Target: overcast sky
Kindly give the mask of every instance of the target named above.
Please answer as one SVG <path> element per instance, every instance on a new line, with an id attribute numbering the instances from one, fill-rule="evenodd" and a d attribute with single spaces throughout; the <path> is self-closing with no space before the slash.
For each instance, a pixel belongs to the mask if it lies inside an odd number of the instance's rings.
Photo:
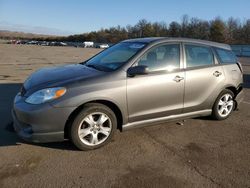
<path id="1" fill-rule="evenodd" d="M 172 21 L 180 21 L 182 15 L 186 14 L 192 17 L 197 17 L 202 19 L 209 20 L 219 16 L 224 19 L 231 17 L 239 18 L 242 21 L 250 18 L 250 0 L 102 0 L 19 0 L 0 0 L 0 30 L 4 29 L 9 30 L 46 34 L 65 35 L 78 33 L 82 33 L 118 25 L 125 26 L 129 24 L 135 24 L 139 20 L 144 18 L 150 21 L 164 21 L 168 23 Z"/>

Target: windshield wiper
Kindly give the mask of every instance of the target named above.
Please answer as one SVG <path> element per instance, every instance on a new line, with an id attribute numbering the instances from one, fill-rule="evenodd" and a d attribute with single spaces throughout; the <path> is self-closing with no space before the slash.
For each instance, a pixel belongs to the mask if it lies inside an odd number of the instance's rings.
<path id="1" fill-rule="evenodd" d="M 85 66 L 93 68 L 97 70 L 99 70 L 101 69 L 97 66 L 93 64 L 85 64 Z"/>
<path id="2" fill-rule="evenodd" d="M 93 68 L 100 71 L 109 72 L 114 70 L 110 68 L 105 66 L 92 64 L 85 64 L 85 66 Z"/>

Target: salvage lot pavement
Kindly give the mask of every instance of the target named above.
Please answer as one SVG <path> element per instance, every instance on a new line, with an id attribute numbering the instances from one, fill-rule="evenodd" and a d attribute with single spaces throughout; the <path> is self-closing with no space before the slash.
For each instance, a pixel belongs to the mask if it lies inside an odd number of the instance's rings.
<path id="1" fill-rule="evenodd" d="M 19 139 L 13 131 L 10 112 L 13 98 L 18 91 L 21 84 L 30 73 L 42 67 L 79 62 L 97 53 L 98 49 L 84 49 L 65 47 L 20 46 L 0 44 L 0 187 L 250 187 L 250 59 L 241 58 L 244 66 L 245 90 L 245 98 L 239 111 L 235 111 L 231 117 L 224 121 L 214 121 L 208 118 L 185 120 L 184 125 L 173 123 L 168 123 L 145 128 L 137 129 L 121 133 L 118 131 L 110 144 L 97 150 L 85 152 L 79 151 L 68 141 L 59 143 L 41 144 L 32 144 L 26 143 Z"/>

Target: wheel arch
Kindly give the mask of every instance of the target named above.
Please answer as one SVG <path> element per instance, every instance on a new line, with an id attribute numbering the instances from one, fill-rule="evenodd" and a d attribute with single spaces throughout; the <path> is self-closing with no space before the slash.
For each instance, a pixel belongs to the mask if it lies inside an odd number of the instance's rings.
<path id="1" fill-rule="evenodd" d="M 242 85 L 240 85 L 237 87 L 236 87 L 233 85 L 226 85 L 220 92 L 216 98 L 213 104 L 213 107 L 218 97 L 221 93 L 221 92 L 225 90 L 229 90 L 233 92 L 234 96 L 235 105 L 234 110 L 238 108 L 237 107 L 238 105 L 236 100 L 235 99 L 239 92 L 243 89 Z"/>
<path id="2" fill-rule="evenodd" d="M 225 89 L 232 91 L 234 94 L 234 99 L 237 95 L 237 88 L 231 85 L 232 86 L 227 86 Z"/>
<path id="3" fill-rule="evenodd" d="M 102 104 L 108 107 L 115 113 L 117 120 L 117 130 L 118 128 L 121 132 L 122 131 L 122 127 L 124 118 L 122 112 L 118 106 L 118 105 L 111 101 L 107 100 L 93 100 L 86 102 L 80 105 L 72 112 L 71 113 L 68 118 L 65 124 L 64 131 L 64 136 L 65 138 L 69 138 L 69 133 L 71 125 L 74 119 L 78 114 L 84 107 L 86 104 L 93 103 L 97 103 Z"/>
<path id="4" fill-rule="evenodd" d="M 229 86 L 224 89 L 226 89 L 230 90 L 234 93 L 234 97 L 235 105 L 234 109 L 235 111 L 238 107 L 238 105 L 239 105 L 237 100 L 236 99 L 237 95 L 241 92 L 243 88 L 242 84 L 241 84 L 237 87 L 233 86 Z"/>
<path id="5" fill-rule="evenodd" d="M 235 98 L 238 94 L 243 88 L 242 84 L 240 84 L 237 86 L 235 85 L 230 84 L 226 85 L 223 89 L 226 89 L 231 90 L 234 94 L 234 96 Z"/>

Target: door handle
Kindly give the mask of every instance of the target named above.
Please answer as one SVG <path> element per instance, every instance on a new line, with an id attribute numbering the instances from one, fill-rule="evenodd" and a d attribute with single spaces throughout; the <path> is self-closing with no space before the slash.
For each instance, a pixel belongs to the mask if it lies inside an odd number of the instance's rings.
<path id="1" fill-rule="evenodd" d="M 216 77 L 220 77 L 218 76 L 222 75 L 222 73 L 218 71 L 216 71 L 212 74 Z"/>
<path id="2" fill-rule="evenodd" d="M 183 77 L 181 77 L 177 75 L 173 80 L 176 82 L 179 82 L 185 78 Z"/>

